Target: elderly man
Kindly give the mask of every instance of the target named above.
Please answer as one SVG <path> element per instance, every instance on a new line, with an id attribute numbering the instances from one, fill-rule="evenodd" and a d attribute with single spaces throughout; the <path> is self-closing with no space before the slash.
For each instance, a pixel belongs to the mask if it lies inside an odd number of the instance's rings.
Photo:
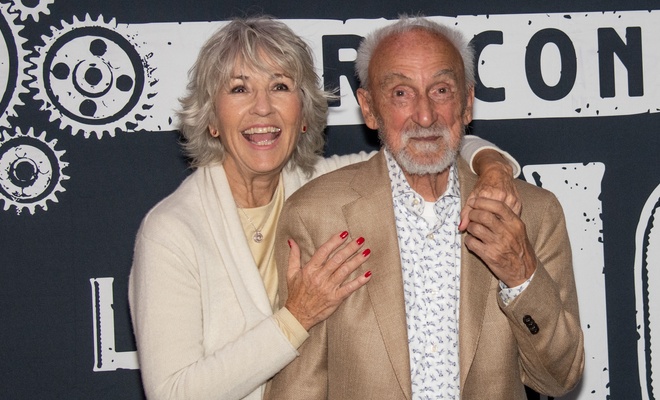
<path id="1" fill-rule="evenodd" d="M 280 219 L 276 256 L 280 271 L 280 299 L 286 300 L 286 268 L 290 250 L 284 243 L 291 237 L 299 244 L 303 261 L 332 234 L 343 229 L 354 235 L 367 238 L 372 254 L 357 274 L 372 271 L 371 282 L 350 296 L 330 318 L 310 330 L 311 338 L 300 348 L 301 356 L 272 380 L 269 397 L 279 399 L 504 399 L 526 399 L 524 385 L 551 396 L 561 396 L 577 385 L 583 371 L 584 355 L 570 248 L 561 206 L 551 193 L 521 181 L 515 182 L 524 206 L 520 218 L 502 202 L 482 198 L 472 199 L 467 232 L 459 232 L 459 212 L 477 178 L 456 155 L 466 126 L 470 122 L 474 97 L 473 52 L 460 33 L 422 18 L 404 18 L 367 36 L 358 50 L 357 70 L 363 84 L 357 95 L 366 124 L 377 131 L 384 147 L 373 159 L 323 176 L 291 196 Z M 298 247 L 290 251 L 296 257 Z"/>

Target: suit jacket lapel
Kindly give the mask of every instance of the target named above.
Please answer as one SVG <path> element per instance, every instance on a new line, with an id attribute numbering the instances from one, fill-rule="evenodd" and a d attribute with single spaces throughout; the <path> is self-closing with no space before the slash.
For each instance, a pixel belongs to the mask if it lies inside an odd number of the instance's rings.
<path id="1" fill-rule="evenodd" d="M 351 233 L 365 237 L 373 251 L 371 258 L 362 268 L 361 273 L 371 268 L 374 273 L 372 280 L 367 284 L 367 289 L 383 340 L 399 383 L 406 397 L 411 399 L 411 384 L 406 316 L 400 258 L 389 177 L 384 157 L 382 151 L 366 163 L 358 170 L 352 183 L 352 188 L 359 196 L 356 200 L 344 206 L 344 215 Z M 462 244 L 461 259 L 461 280 L 459 328 L 459 358 L 461 387 L 463 387 L 474 357 L 482 328 L 489 292 L 488 288 L 492 283 L 492 275 L 486 266 Z M 460 158 L 458 162 L 461 199 L 463 207 L 476 182 L 476 177 L 470 173 L 468 164 Z"/>
<path id="2" fill-rule="evenodd" d="M 484 319 L 489 293 L 488 287 L 492 284 L 493 275 L 483 263 L 467 249 L 464 243 L 466 233 L 462 233 L 461 272 L 459 330 L 459 351 L 460 387 L 463 388 L 475 355 Z M 476 176 L 470 173 L 469 167 L 465 161 L 458 159 L 461 202 L 463 207 L 476 182 Z"/>
<path id="3" fill-rule="evenodd" d="M 378 324 L 378 328 L 381 334 L 396 376 L 406 397 L 411 399 L 411 384 L 407 330 L 399 249 L 393 210 L 391 186 L 383 151 L 364 164 L 363 168 L 358 170 L 352 183 L 352 187 L 359 195 L 358 199 L 344 206 L 344 215 L 349 227 L 351 234 L 365 237 L 373 251 L 370 259 L 362 268 L 361 274 L 371 269 L 374 275 L 366 287 Z"/>

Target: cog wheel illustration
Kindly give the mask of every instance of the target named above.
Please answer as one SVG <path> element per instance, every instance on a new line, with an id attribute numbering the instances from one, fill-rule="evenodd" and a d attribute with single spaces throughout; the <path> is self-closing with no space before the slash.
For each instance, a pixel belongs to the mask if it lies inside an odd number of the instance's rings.
<path id="1" fill-rule="evenodd" d="M 9 5 L 0 3 L 0 32 L 2 39 L 0 42 L 0 127 L 11 127 L 7 117 L 16 117 L 16 107 L 24 104 L 18 95 L 28 93 L 28 89 L 22 84 L 30 78 L 25 71 L 29 65 L 25 60 L 27 53 L 22 46 L 27 40 L 19 35 L 20 31 L 24 28 L 12 24 L 16 16 L 9 13 Z"/>
<path id="2" fill-rule="evenodd" d="M 55 147 L 57 140 L 45 141 L 45 131 L 38 137 L 34 135 L 31 127 L 25 135 L 17 127 L 16 134 L 12 136 L 6 131 L 0 132 L 0 200 L 4 201 L 3 209 L 7 212 L 13 205 L 19 215 L 26 209 L 34 215 L 37 206 L 47 211 L 47 201 L 58 202 L 56 194 L 65 190 L 61 184 L 61 182 L 70 178 L 62 172 L 69 165 L 60 158 L 66 151 L 57 151 Z"/>
<path id="3" fill-rule="evenodd" d="M 49 5 L 53 4 L 55 0 L 34 0 L 30 1 L 20 0 L 12 0 L 12 4 L 10 11 L 18 14 L 21 21 L 26 21 L 28 17 L 31 17 L 35 22 L 39 22 L 40 15 L 50 15 Z"/>
<path id="4" fill-rule="evenodd" d="M 52 36 L 43 38 L 45 45 L 36 49 L 39 55 L 31 60 L 35 65 L 35 79 L 29 84 L 38 91 L 34 98 L 43 102 L 41 109 L 49 112 L 51 122 L 59 119 L 61 130 L 70 127 L 73 136 L 82 131 L 86 139 L 94 133 L 100 140 L 105 132 L 113 137 L 116 131 L 133 131 L 145 116 L 140 113 L 149 108 L 148 99 L 155 93 L 148 93 L 147 88 L 152 88 L 156 81 L 151 78 L 151 70 L 146 69 L 146 57 L 138 52 L 138 46 L 130 41 L 128 37 L 118 32 L 114 18 L 106 24 L 100 16 L 96 21 L 87 16 L 83 22 L 74 17 L 73 25 L 63 22 L 63 29 L 51 28 Z"/>

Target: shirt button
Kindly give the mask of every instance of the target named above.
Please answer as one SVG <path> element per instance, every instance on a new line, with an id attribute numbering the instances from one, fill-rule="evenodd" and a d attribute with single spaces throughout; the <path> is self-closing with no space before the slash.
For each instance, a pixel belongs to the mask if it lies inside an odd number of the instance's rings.
<path id="1" fill-rule="evenodd" d="M 418 205 L 420 203 L 418 199 L 414 199 L 413 202 L 414 205 Z"/>
<path id="2" fill-rule="evenodd" d="M 429 233 L 426 237 L 427 239 L 432 240 L 434 239 L 434 237 L 433 233 Z"/>

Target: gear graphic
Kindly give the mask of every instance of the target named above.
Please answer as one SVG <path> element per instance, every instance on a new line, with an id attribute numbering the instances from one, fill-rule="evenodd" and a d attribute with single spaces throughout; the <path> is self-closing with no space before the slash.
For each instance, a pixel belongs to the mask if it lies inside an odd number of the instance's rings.
<path id="1" fill-rule="evenodd" d="M 44 102 L 40 109 L 50 112 L 50 122 L 60 119 L 60 129 L 70 127 L 73 136 L 82 131 L 86 139 L 95 134 L 100 140 L 105 132 L 113 137 L 117 131 L 134 131 L 141 120 L 146 118 L 142 113 L 153 105 L 147 103 L 156 93 L 148 93 L 157 81 L 152 76 L 153 70 L 147 68 L 147 57 L 138 52 L 139 46 L 131 41 L 128 35 L 121 34 L 114 19 L 106 24 L 101 16 L 95 21 L 88 16 L 82 22 L 75 17 L 73 24 L 62 23 L 63 29 L 51 28 L 52 36 L 42 38 L 45 45 L 36 49 L 38 55 L 31 60 L 37 68 L 32 72 L 36 77 L 29 85 L 36 89 L 35 99 Z"/>
<path id="2" fill-rule="evenodd" d="M 9 13 L 9 5 L 0 3 L 0 33 L 2 37 L 2 41 L 0 41 L 0 127 L 11 127 L 7 117 L 17 117 L 15 108 L 23 104 L 18 95 L 25 94 L 30 91 L 22 84 L 27 81 L 29 77 L 25 71 L 29 65 L 25 60 L 27 53 L 23 48 L 23 45 L 27 40 L 18 34 L 22 29 L 13 24 L 15 15 Z"/>
<path id="3" fill-rule="evenodd" d="M 46 133 L 42 132 L 40 136 L 34 136 L 32 128 L 24 135 L 18 127 L 15 135 L 11 136 L 5 131 L 0 132 L 0 200 L 4 201 L 4 211 L 9 210 L 11 206 L 15 206 L 18 216 L 25 208 L 33 215 L 37 206 L 46 211 L 48 200 L 58 203 L 56 192 L 64 192 L 61 182 L 70 178 L 62 172 L 69 165 L 60 158 L 66 151 L 58 151 L 54 148 L 58 140 L 54 139 L 50 142 L 45 140 Z"/>
<path id="4" fill-rule="evenodd" d="M 30 17 L 36 22 L 38 22 L 41 14 L 50 15 L 49 5 L 53 4 L 55 0 L 38 0 L 35 5 L 35 0 L 26 2 L 23 0 L 13 0 L 11 6 L 10 11 L 18 14 L 21 21 L 26 21 L 27 18 Z"/>

